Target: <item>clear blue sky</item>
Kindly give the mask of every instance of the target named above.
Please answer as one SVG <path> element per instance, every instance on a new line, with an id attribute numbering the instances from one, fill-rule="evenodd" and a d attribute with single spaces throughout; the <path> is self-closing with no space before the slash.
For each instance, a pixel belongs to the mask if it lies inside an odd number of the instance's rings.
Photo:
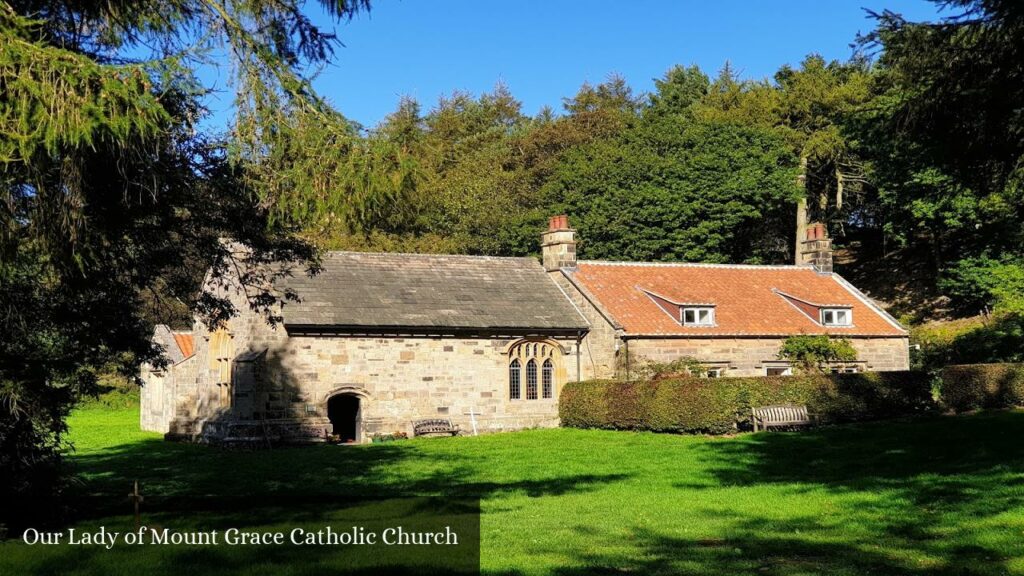
<path id="1" fill-rule="evenodd" d="M 402 94 L 417 98 L 427 111 L 441 95 L 457 89 L 480 94 L 502 80 L 523 104 L 523 111 L 531 115 L 547 104 L 560 111 L 561 98 L 573 95 L 584 81 L 599 82 L 614 72 L 623 75 L 637 93 L 652 90 L 653 81 L 674 64 L 696 64 L 712 75 L 727 61 L 745 78 L 770 77 L 782 64 L 798 64 L 807 53 L 817 52 L 829 59 L 848 59 L 855 34 L 873 29 L 864 7 L 877 11 L 887 8 L 914 20 L 936 18 L 937 6 L 924 0 L 686 0 L 666 1 L 554 0 L 505 3 L 464 0 L 374 0 L 372 12 L 334 27 L 345 46 L 338 49 L 334 63 L 322 71 L 314 86 L 346 116 L 371 127 L 393 110 Z M 209 103 L 215 114 L 210 122 L 221 125 L 228 117 L 229 94 Z M 326 18 L 317 21 L 332 26 Z"/>

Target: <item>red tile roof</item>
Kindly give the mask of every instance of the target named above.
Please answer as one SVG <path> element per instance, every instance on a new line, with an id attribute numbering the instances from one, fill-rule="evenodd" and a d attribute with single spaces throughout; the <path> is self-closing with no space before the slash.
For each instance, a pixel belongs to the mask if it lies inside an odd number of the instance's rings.
<path id="1" fill-rule="evenodd" d="M 183 333 L 175 332 L 173 335 L 174 339 L 184 358 L 191 357 L 194 353 L 194 344 L 193 335 L 190 333 Z"/>
<path id="2" fill-rule="evenodd" d="M 579 263 L 576 271 L 567 271 L 569 278 L 586 292 L 629 335 L 746 336 L 776 336 L 806 333 L 859 336 L 904 336 L 907 332 L 894 320 L 838 275 L 820 275 L 809 267 L 724 265 L 668 263 L 625 263 L 588 261 Z M 666 301 L 677 304 L 714 304 L 716 325 L 709 327 L 684 326 L 664 306 Z M 817 310 L 813 307 L 825 305 L 852 308 L 852 327 L 824 327 L 801 309 Z M 812 305 L 798 307 L 793 299 Z"/>

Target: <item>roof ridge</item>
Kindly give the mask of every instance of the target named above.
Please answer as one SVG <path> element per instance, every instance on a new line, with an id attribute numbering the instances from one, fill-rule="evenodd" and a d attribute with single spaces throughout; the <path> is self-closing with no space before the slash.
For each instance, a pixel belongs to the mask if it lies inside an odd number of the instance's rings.
<path id="1" fill-rule="evenodd" d="M 433 258 L 441 258 L 439 257 L 484 260 L 531 260 L 538 261 L 534 256 L 500 256 L 435 253 L 390 252 L 374 252 L 360 251 L 330 250 L 324 252 L 324 256 L 337 255 L 370 256 L 392 256 Z"/>
<path id="2" fill-rule="evenodd" d="M 583 264 L 607 266 L 644 266 L 667 267 L 693 267 L 716 268 L 749 269 L 774 270 L 791 270 L 800 271 L 802 270 L 813 271 L 813 267 L 809 265 L 768 265 L 746 264 L 712 263 L 676 262 L 647 262 L 625 261 L 587 260 L 583 260 L 578 263 Z"/>
<path id="3" fill-rule="evenodd" d="M 830 307 L 841 308 L 845 307 L 848 308 L 853 306 L 849 304 L 835 303 L 821 303 L 809 300 L 807 298 L 795 295 L 778 289 L 773 287 L 771 291 L 786 298 L 795 300 L 819 308 L 828 308 Z"/>

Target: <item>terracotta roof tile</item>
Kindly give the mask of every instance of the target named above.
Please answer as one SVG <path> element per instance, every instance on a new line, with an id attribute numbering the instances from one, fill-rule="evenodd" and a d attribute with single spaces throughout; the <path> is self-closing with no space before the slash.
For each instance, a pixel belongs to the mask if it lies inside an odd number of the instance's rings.
<path id="1" fill-rule="evenodd" d="M 194 353 L 194 344 L 193 335 L 190 333 L 174 332 L 173 335 L 175 342 L 181 352 L 183 358 L 191 357 Z"/>
<path id="2" fill-rule="evenodd" d="M 565 270 L 569 277 L 597 299 L 599 303 L 628 334 L 730 336 L 773 336 L 805 333 L 859 336 L 903 336 L 907 331 L 838 275 L 821 275 L 808 267 L 597 262 L 579 262 L 577 270 Z M 714 304 L 716 325 L 711 327 L 684 326 L 655 302 L 658 296 L 678 304 Z M 853 322 L 851 327 L 824 327 L 779 292 L 808 303 L 851 307 Z"/>

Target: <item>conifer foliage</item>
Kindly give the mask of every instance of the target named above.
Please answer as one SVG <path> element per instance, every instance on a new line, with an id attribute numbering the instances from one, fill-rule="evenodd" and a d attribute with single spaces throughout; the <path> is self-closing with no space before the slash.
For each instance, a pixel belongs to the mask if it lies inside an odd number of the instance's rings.
<path id="1" fill-rule="evenodd" d="M 63 475 L 59 465 L 65 416 L 79 399 L 96 391 L 99 372 L 135 375 L 139 362 L 161 363 L 161 352 L 150 344 L 153 319 L 167 319 L 169 310 L 192 309 L 216 324 L 235 312 L 227 300 L 198 289 L 206 269 L 212 287 L 230 270 L 241 270 L 252 308 L 269 313 L 275 303 L 290 296 L 269 289 L 273 276 L 316 268 L 313 248 L 295 236 L 295 204 L 280 192 L 296 184 L 291 179 L 326 161 L 320 149 L 292 145 L 297 132 L 315 123 L 341 150 L 351 135 L 350 124 L 313 94 L 304 72 L 328 60 L 336 41 L 331 33 L 315 26 L 298 0 L 107 0 L 98 2 L 62 0 L 8 0 L 0 4 L 0 335 L 0 532 L 43 522 L 48 503 L 57 511 Z M 194 72 L 219 49 L 233 61 L 236 117 L 227 141 L 203 131 L 201 97 L 209 90 Z M 366 0 L 335 0 L 324 7 L 339 19 L 369 8 Z M 362 198 L 353 193 L 350 210 L 358 211 Z M 270 261 L 287 263 L 282 267 L 257 266 Z M 316 190 L 318 181 L 300 182 Z"/>

